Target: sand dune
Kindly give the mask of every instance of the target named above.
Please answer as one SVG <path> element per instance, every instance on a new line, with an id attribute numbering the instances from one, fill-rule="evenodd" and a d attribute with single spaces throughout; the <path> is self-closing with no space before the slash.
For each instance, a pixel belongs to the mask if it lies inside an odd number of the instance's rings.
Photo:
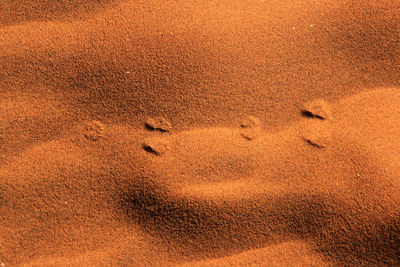
<path id="1" fill-rule="evenodd" d="M 360 95 L 334 105 L 332 119 L 325 120 L 299 116 L 299 121 L 280 132 L 270 134 L 264 130 L 258 139 L 249 140 L 240 135 L 241 128 L 203 128 L 174 133 L 158 133 L 121 126 L 101 124 L 99 139 L 88 138 L 87 125 L 77 126 L 68 137 L 44 143 L 27 150 L 1 169 L 3 202 L 2 208 L 3 255 L 12 255 L 8 261 L 19 255 L 32 258 L 35 254 L 57 254 L 59 249 L 88 250 L 104 246 L 117 236 L 130 231 L 126 223 L 134 225 L 155 239 L 171 244 L 187 258 L 198 255 L 217 256 L 284 241 L 288 238 L 308 240 L 317 250 L 338 260 L 371 262 L 378 260 L 392 261 L 398 256 L 395 245 L 398 241 L 399 213 L 399 156 L 398 133 L 394 131 L 400 109 L 400 95 L 396 89 L 382 89 Z M 317 119 L 322 124 L 329 124 L 330 140 L 325 147 L 316 147 L 303 138 L 303 128 Z M 163 153 L 156 154 L 160 143 L 167 146 Z M 143 144 L 153 145 L 153 151 L 146 150 Z M 358 117 L 358 122 L 350 122 L 352 117 Z M 358 103 L 359 108 L 354 108 L 354 102 Z M 361 130 L 362 138 L 355 129 Z M 360 230 L 365 235 L 356 235 Z"/>
<path id="2" fill-rule="evenodd" d="M 315 266 L 399 264 L 400 222 L 400 78 L 399 73 L 400 5 L 392 1 L 335 1 L 315 0 L 299 1 L 220 1 L 213 3 L 198 1 L 153 1 L 23 1 L 3 1 L 0 6 L 0 263 L 5 266 Z"/>

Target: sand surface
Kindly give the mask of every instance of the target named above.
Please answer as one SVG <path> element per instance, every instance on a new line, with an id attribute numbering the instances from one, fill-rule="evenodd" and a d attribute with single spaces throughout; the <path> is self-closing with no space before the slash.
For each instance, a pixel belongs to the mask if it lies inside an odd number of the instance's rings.
<path id="1" fill-rule="evenodd" d="M 106 0 L 25 1 L 1 0 L 0 6 L 0 267 L 11 266 L 393 266 L 400 264 L 400 1 L 317 0 L 268 0 L 176 1 L 164 0 L 128 1 Z"/>

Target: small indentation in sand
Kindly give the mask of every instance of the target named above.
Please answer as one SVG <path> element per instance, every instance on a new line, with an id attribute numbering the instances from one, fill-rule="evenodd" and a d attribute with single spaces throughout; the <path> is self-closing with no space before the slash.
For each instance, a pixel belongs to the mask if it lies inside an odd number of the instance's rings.
<path id="1" fill-rule="evenodd" d="M 303 140 L 304 140 L 309 144 L 317 148 L 325 148 L 330 144 L 331 140 L 331 134 L 330 123 L 329 123 L 322 121 L 319 120 L 315 121 L 307 121 L 303 126 L 301 130 L 301 135 Z"/>
<path id="2" fill-rule="evenodd" d="M 332 118 L 332 114 L 331 109 L 328 103 L 321 99 L 316 99 L 318 100 L 315 100 L 305 104 L 302 110 L 302 115 L 306 117 L 313 118 L 322 119 L 320 120 L 330 119 Z"/>
<path id="3" fill-rule="evenodd" d="M 326 146 L 322 144 L 315 143 L 312 141 L 307 139 L 306 141 L 311 145 L 318 148 L 326 148 Z"/>
<path id="4" fill-rule="evenodd" d="M 142 144 L 143 149 L 148 152 L 154 154 L 158 156 L 165 154 L 170 148 L 168 143 L 166 140 L 158 138 L 151 138 L 149 139 L 144 141 Z"/>
<path id="5" fill-rule="evenodd" d="M 103 132 L 104 130 L 104 126 L 101 122 L 97 121 L 93 121 L 88 123 L 87 123 L 85 127 L 85 131 L 84 135 L 88 140 L 95 141 L 102 137 Z"/>
<path id="6" fill-rule="evenodd" d="M 241 129 L 241 136 L 248 140 L 253 140 L 257 138 L 261 135 L 261 123 L 260 119 L 254 116 L 249 116 L 242 120 L 241 124 L 240 122 Z"/>
<path id="7" fill-rule="evenodd" d="M 148 118 L 145 123 L 146 128 L 153 131 L 158 130 L 156 131 L 164 132 L 168 132 L 172 130 L 172 126 L 170 122 L 166 119 L 163 117 L 158 117 L 154 118 Z"/>
<path id="8" fill-rule="evenodd" d="M 253 128 L 258 127 L 262 124 L 261 123 L 260 119 L 254 116 L 249 116 L 244 119 L 243 120 L 240 125 L 241 125 L 242 128 Z"/>

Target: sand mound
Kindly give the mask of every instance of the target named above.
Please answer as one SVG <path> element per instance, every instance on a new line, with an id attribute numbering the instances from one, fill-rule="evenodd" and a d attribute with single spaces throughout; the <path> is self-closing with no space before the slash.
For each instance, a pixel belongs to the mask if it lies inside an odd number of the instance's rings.
<path id="1" fill-rule="evenodd" d="M 323 0 L 291 1 L 219 1 L 214 3 L 163 1 L 108 1 L 22 1 L 3 1 L 0 5 L 0 219 L 0 262 L 7 266 L 21 265 L 30 266 L 172 266 L 176 265 L 215 266 L 277 266 L 297 262 L 301 265 L 394 265 L 399 263 L 400 211 L 400 126 L 399 39 L 400 5 L 391 1 L 327 1 Z"/>
<path id="2" fill-rule="evenodd" d="M 398 241 L 400 196 L 399 166 L 398 135 L 393 129 L 399 127 L 397 117 L 400 111 L 400 93 L 395 89 L 386 89 L 363 94 L 338 103 L 334 107 L 335 117 L 329 122 L 332 134 L 332 142 L 322 150 L 311 145 L 302 138 L 301 128 L 319 118 L 299 117 L 299 121 L 281 132 L 271 134 L 265 131 L 259 139 L 250 141 L 241 136 L 239 128 L 204 128 L 168 134 L 114 125 L 104 125 L 99 122 L 90 122 L 74 128 L 68 137 L 34 146 L 1 169 L 2 200 L 2 254 L 6 262 L 19 262 L 38 255 L 57 255 L 60 248 L 69 249 L 75 253 L 106 247 L 117 236 L 127 231 L 127 224 L 135 225 L 149 237 L 180 252 L 184 259 L 222 256 L 291 239 L 303 239 L 313 245 L 314 253 L 320 252 L 331 260 L 356 263 L 393 262 L 398 256 L 395 245 Z M 98 139 L 87 138 L 87 125 L 101 125 L 103 135 Z M 152 151 L 160 151 L 158 146 L 168 144 L 169 150 L 154 154 L 143 146 L 142 139 L 153 144 Z M 379 121 L 379 128 L 368 127 L 373 121 Z M 362 138 L 354 131 L 362 128 Z M 388 161 L 386 154 L 391 153 L 392 157 Z M 351 118 L 355 116 L 359 119 L 355 123 Z M 110 255 L 104 260 L 113 260 Z M 358 103 L 358 108 L 354 108 L 354 102 Z"/>

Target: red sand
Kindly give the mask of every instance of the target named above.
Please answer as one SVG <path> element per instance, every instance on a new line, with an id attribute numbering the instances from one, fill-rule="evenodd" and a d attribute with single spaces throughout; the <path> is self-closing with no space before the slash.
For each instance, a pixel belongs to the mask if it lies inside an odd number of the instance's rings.
<path id="1" fill-rule="evenodd" d="M 317 0 L 295 1 L 171 1 L 22 1 L 3 0 L 0 6 L 0 266 L 279 266 L 400 265 L 400 4 L 395 1 Z"/>

